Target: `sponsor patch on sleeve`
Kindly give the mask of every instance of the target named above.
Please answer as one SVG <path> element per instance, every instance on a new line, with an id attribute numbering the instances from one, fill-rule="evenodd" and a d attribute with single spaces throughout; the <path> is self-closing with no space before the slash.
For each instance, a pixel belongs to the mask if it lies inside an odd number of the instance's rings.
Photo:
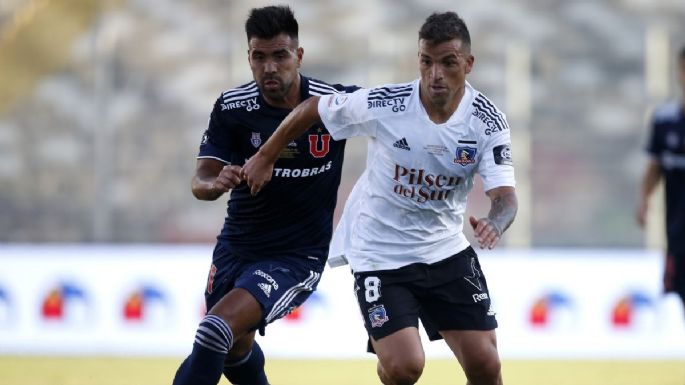
<path id="1" fill-rule="evenodd" d="M 348 95 L 342 94 L 336 94 L 330 96 L 328 101 L 328 105 L 329 109 L 335 109 L 339 108 L 345 104 L 348 100 L 349 99 Z"/>
<path id="2" fill-rule="evenodd" d="M 513 162 L 511 154 L 510 144 L 502 144 L 504 145 L 495 146 L 493 149 L 494 160 L 496 164 L 501 165 L 513 165 Z"/>

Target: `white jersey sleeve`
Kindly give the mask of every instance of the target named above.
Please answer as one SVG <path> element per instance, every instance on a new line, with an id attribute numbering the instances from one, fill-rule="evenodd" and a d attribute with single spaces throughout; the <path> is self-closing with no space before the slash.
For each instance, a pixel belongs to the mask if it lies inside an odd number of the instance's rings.
<path id="1" fill-rule="evenodd" d="M 359 136 L 363 136 L 376 137 L 376 132 L 377 122 L 371 110 L 367 108 L 369 89 L 360 89 L 350 94 L 334 94 L 321 96 L 318 105 L 318 111 L 322 121 L 334 139 L 339 140 Z"/>
<path id="2" fill-rule="evenodd" d="M 496 187 L 507 186 L 515 187 L 515 182 L 513 162 L 511 151 L 511 139 L 509 127 L 505 114 L 500 111 L 483 96 L 480 93 L 473 103 L 478 103 L 481 101 L 488 103 L 487 108 L 491 117 L 490 124 L 482 124 L 481 138 L 484 144 L 482 150 L 482 157 L 478 166 L 478 173 L 483 181 L 484 191 L 488 191 Z"/>

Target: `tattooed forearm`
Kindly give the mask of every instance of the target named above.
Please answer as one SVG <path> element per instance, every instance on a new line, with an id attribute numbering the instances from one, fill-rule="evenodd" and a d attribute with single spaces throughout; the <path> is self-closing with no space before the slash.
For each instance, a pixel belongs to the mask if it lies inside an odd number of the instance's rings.
<path id="1" fill-rule="evenodd" d="M 513 191 L 508 191 L 493 197 L 491 201 L 491 208 L 488 214 L 488 218 L 493 226 L 495 226 L 501 236 L 514 220 L 518 207 L 517 198 L 515 192 Z"/>

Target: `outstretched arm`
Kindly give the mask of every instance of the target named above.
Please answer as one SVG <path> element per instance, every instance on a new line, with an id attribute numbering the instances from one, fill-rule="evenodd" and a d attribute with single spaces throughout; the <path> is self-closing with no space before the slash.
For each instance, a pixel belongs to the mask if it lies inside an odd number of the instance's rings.
<path id="1" fill-rule="evenodd" d="M 471 216 L 469 220 L 481 248 L 493 249 L 500 239 L 504 231 L 510 226 L 514 219 L 517 211 L 518 205 L 514 187 L 506 186 L 502 186 L 487 191 L 486 194 L 491 200 L 491 208 L 487 217 L 479 219 Z"/>
<path id="2" fill-rule="evenodd" d="M 250 187 L 252 195 L 256 195 L 271 179 L 274 165 L 281 151 L 294 139 L 300 136 L 315 123 L 321 119 L 318 110 L 318 106 L 319 96 L 313 96 L 298 105 L 281 123 L 274 133 L 258 151 L 258 152 L 249 159 L 242 168 L 241 176 L 245 179 Z"/>

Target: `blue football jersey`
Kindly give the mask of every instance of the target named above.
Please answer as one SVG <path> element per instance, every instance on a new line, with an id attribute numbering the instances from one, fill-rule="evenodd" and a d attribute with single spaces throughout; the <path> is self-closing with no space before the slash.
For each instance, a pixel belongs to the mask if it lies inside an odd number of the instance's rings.
<path id="1" fill-rule="evenodd" d="M 229 253 L 251 259 L 284 255 L 316 256 L 322 259 L 326 258 L 331 237 L 333 217 L 343 164 L 345 141 L 334 141 L 328 131 L 320 122 L 307 129 L 305 134 L 291 142 L 281 153 L 275 164 L 272 179 L 256 196 L 252 196 L 248 186 L 244 182 L 231 191 L 224 226 L 217 238 L 220 245 Z M 224 92 L 217 100 L 212 111 L 208 127 L 202 138 L 198 158 L 214 158 L 227 164 L 240 165 L 257 152 L 291 110 L 273 107 L 266 103 L 256 83 L 252 82 Z M 358 88 L 329 84 L 301 75 L 300 89 L 302 101 L 314 95 L 351 92 Z"/>

